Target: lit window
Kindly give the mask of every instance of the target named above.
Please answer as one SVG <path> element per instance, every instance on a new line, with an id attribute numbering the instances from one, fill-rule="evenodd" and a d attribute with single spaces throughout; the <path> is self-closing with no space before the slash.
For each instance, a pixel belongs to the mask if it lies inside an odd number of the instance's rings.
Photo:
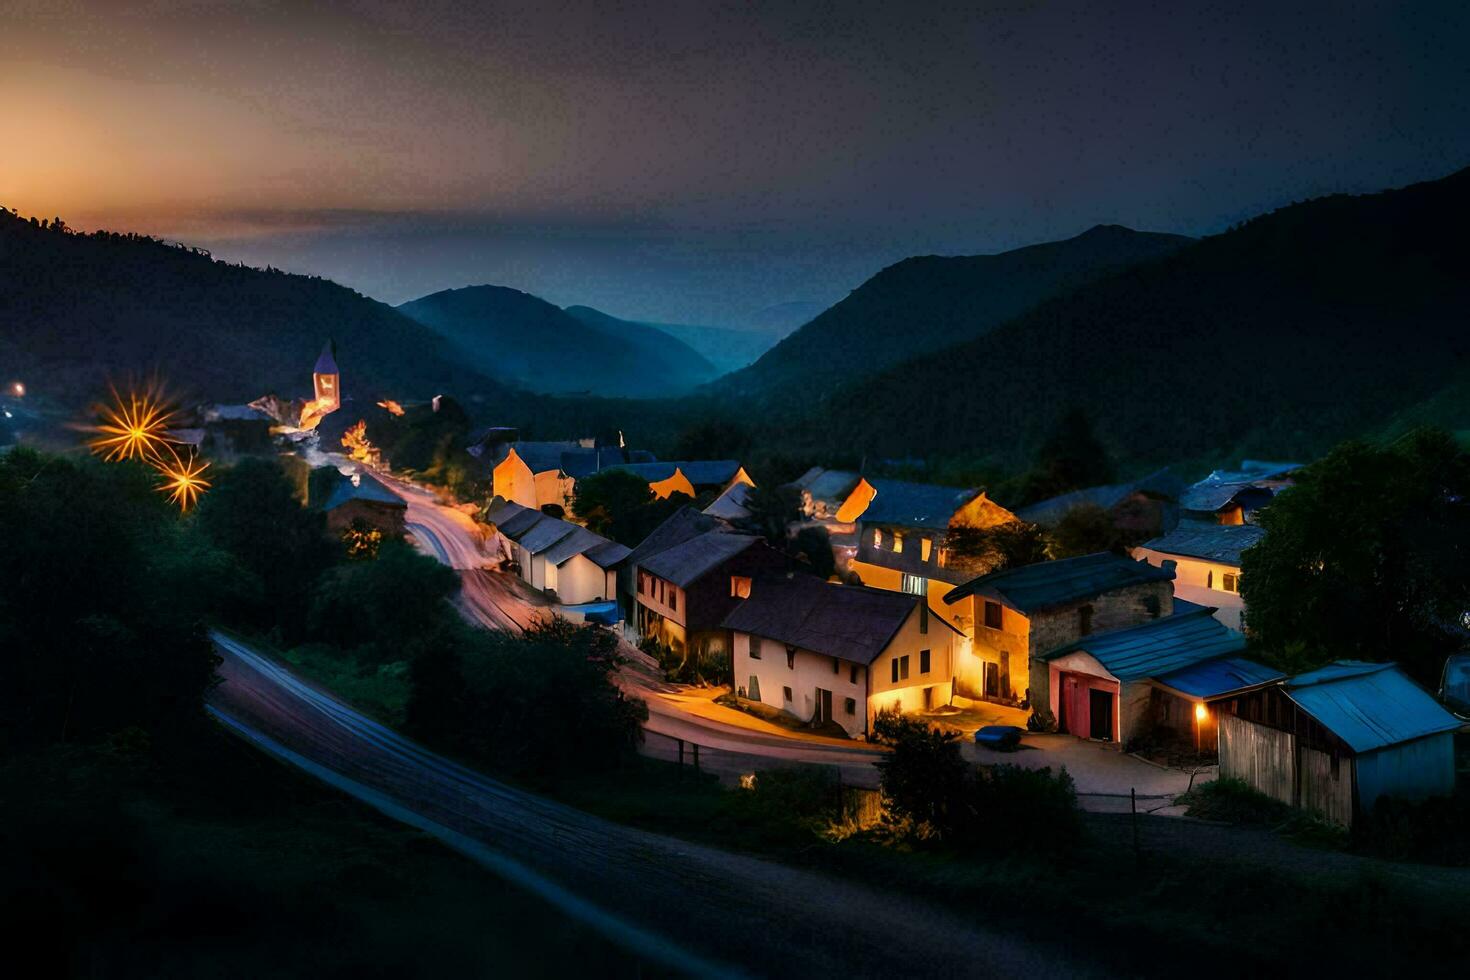
<path id="1" fill-rule="evenodd" d="M 921 560 L 926 562 L 930 559 L 932 552 L 932 547 L 933 543 L 931 538 L 925 538 L 921 539 L 921 550 L 920 554 Z"/>
<path id="2" fill-rule="evenodd" d="M 902 553 L 903 549 L 903 535 L 895 532 L 893 536 L 893 553 Z"/>
<path id="3" fill-rule="evenodd" d="M 920 651 L 919 656 L 919 674 L 926 674 L 930 672 L 931 666 L 931 650 L 925 649 Z"/>
<path id="4" fill-rule="evenodd" d="M 916 576 L 904 573 L 901 579 L 901 587 L 902 591 L 909 594 L 923 596 L 927 594 L 927 579 L 921 576 Z"/>
<path id="5" fill-rule="evenodd" d="M 1225 573 L 1223 576 L 1223 588 L 1225 592 L 1235 593 L 1239 593 L 1239 577 L 1238 573 Z"/>
<path id="6" fill-rule="evenodd" d="M 743 598 L 749 598 L 751 591 L 751 578 L 743 576 L 731 576 L 730 583 L 730 593 L 732 597 Z"/>
<path id="7" fill-rule="evenodd" d="M 872 546 L 876 549 L 881 549 L 882 545 L 882 533 L 881 529 L 875 528 L 873 531 Z"/>

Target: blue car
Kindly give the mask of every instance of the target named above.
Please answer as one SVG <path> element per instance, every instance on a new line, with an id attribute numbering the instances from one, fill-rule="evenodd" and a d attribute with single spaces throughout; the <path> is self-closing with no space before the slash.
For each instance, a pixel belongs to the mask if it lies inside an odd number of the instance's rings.
<path id="1" fill-rule="evenodd" d="M 1014 751 L 1019 748 L 1023 729 L 1016 726 L 995 725 L 981 727 L 974 735 L 974 740 L 977 745 L 997 751 Z"/>
<path id="2" fill-rule="evenodd" d="M 1454 714 L 1462 719 L 1470 720 L 1470 654 L 1457 654 L 1449 657 L 1444 667 L 1439 694 L 1441 700 Z"/>

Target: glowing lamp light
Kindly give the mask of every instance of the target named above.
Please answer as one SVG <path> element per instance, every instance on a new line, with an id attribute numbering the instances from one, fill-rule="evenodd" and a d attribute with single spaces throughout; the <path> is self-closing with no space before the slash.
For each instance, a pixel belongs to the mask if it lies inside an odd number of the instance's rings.
<path id="1" fill-rule="evenodd" d="M 16 381 L 12 386 L 12 393 L 16 398 L 24 397 L 26 393 L 26 387 L 22 382 Z"/>
<path id="2" fill-rule="evenodd" d="M 1198 722 L 1204 722 L 1208 717 L 1208 711 L 1203 703 L 1196 703 L 1194 710 L 1195 720 Z"/>

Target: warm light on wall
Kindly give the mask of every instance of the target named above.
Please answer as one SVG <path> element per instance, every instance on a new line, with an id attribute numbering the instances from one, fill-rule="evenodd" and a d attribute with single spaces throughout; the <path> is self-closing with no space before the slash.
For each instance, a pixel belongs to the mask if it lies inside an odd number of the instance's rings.
<path id="1" fill-rule="evenodd" d="M 1194 708 L 1195 718 L 1197 722 L 1204 722 L 1208 717 L 1208 711 L 1203 703 L 1197 703 Z"/>

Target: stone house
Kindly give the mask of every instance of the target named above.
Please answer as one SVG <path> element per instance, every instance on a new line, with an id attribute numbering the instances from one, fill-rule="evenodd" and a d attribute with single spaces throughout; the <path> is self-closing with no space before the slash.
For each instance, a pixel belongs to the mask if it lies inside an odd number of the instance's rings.
<path id="1" fill-rule="evenodd" d="M 323 506 L 328 530 L 339 535 L 356 521 L 361 521 L 381 532 L 386 540 L 401 539 L 405 532 L 407 503 L 369 473 L 360 472 L 351 478 L 345 477 L 339 482 Z"/>
<path id="2" fill-rule="evenodd" d="M 1050 709 L 1047 687 L 1032 680 L 1033 662 L 1039 655 L 1095 633 L 1127 628 L 1172 614 L 1174 601 L 1172 587 L 1173 571 L 1110 553 L 1100 553 L 1057 561 L 1043 562 L 980 576 L 948 591 L 942 598 L 952 618 L 970 640 L 957 659 L 956 683 L 959 694 L 1007 703 L 1029 702 L 1032 706 Z"/>

